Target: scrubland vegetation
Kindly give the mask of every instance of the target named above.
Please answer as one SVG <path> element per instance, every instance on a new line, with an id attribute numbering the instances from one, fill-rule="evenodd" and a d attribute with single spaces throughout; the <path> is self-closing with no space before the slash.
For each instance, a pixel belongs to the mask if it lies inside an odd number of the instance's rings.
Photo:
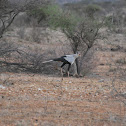
<path id="1" fill-rule="evenodd" d="M 53 126 L 60 125 L 85 126 L 125 126 L 126 122 L 126 40 L 126 0 L 116 1 L 102 1 L 92 0 L 72 1 L 69 3 L 66 1 L 58 1 L 60 4 L 56 1 L 42 0 L 0 0 L 0 78 L 0 112 L 0 125 L 31 126 Z M 53 62 L 45 64 L 41 64 L 44 61 L 59 57 L 63 55 L 76 53 L 77 51 L 81 52 L 81 56 L 77 59 L 70 72 L 70 78 L 65 77 L 61 82 L 60 71 L 59 69 L 61 64 L 57 62 Z M 66 76 L 66 66 L 64 69 L 64 76 Z"/>

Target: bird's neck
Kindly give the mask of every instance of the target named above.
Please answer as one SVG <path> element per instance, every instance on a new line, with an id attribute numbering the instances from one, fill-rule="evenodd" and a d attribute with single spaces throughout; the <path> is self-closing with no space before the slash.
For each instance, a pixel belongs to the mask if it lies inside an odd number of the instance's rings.
<path id="1" fill-rule="evenodd" d="M 75 59 L 78 58 L 78 54 L 73 54 L 73 55 Z"/>

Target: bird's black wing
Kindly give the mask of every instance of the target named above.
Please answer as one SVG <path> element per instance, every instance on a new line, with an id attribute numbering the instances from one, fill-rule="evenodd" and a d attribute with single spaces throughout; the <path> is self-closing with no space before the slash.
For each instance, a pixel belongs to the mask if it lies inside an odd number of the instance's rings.
<path id="1" fill-rule="evenodd" d="M 64 56 L 60 57 L 62 58 L 67 57 L 65 54 Z"/>
<path id="2" fill-rule="evenodd" d="M 58 61 L 68 64 L 70 63 L 64 58 L 68 56 L 65 55 L 63 56 L 62 56 L 59 58 L 53 59 L 53 61 Z"/>

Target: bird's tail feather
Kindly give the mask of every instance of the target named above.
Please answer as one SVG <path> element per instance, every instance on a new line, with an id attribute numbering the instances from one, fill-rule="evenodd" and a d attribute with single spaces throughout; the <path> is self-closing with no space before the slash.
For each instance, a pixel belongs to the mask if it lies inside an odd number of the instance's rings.
<path id="1" fill-rule="evenodd" d="M 51 60 L 42 62 L 44 64 L 45 63 L 52 62 L 54 60 Z"/>

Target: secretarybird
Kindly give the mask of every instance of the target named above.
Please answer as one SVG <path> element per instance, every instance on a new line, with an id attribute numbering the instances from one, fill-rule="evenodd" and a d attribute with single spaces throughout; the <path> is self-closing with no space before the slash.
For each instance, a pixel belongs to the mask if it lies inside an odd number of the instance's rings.
<path id="1" fill-rule="evenodd" d="M 62 56 L 59 58 L 57 58 L 47 61 L 41 63 L 46 63 L 54 61 L 64 62 L 63 63 L 61 66 L 61 70 L 62 80 L 63 78 L 63 73 L 62 69 L 64 65 L 68 64 L 68 78 L 69 76 L 69 72 L 71 65 L 75 62 L 76 58 L 78 58 L 80 55 L 80 53 L 75 53 L 77 54 L 67 55 Z"/>

